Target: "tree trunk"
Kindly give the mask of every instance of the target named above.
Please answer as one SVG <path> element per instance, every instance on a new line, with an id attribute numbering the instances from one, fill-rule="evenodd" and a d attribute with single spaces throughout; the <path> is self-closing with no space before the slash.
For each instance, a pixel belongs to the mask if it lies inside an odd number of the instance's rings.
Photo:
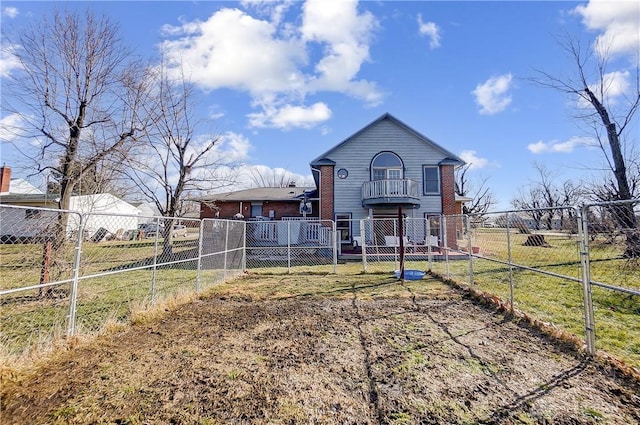
<path id="1" fill-rule="evenodd" d="M 527 239 L 523 245 L 526 246 L 540 246 L 547 247 L 551 246 L 546 242 L 543 235 L 538 234 L 528 235 Z"/>
<path id="2" fill-rule="evenodd" d="M 614 122 L 611 122 L 607 109 L 587 86 L 585 92 L 589 98 L 590 102 L 597 112 L 603 124 L 607 131 L 607 136 L 611 152 L 614 165 L 613 171 L 617 185 L 617 200 L 631 200 L 632 196 L 627 177 L 626 167 L 616 126 Z M 633 209 L 633 205 L 631 203 L 614 207 L 614 218 L 621 227 L 626 236 L 626 248 L 623 256 L 629 258 L 640 258 L 640 236 L 636 227 L 636 218 Z"/>
<path id="3" fill-rule="evenodd" d="M 40 278 L 40 285 L 45 284 L 50 282 L 51 261 L 52 247 L 52 243 L 50 239 L 46 239 L 43 245 L 42 264 Z M 50 286 L 48 287 L 39 289 L 39 297 L 50 297 L 52 290 Z"/>

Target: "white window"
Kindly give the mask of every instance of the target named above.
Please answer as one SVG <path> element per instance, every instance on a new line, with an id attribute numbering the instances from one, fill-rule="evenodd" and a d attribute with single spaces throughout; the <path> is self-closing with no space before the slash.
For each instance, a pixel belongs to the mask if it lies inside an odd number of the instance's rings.
<path id="1" fill-rule="evenodd" d="M 371 166 L 371 180 L 399 180 L 403 178 L 403 164 L 400 158 L 395 154 L 391 152 L 383 152 L 376 155 L 372 161 Z"/>

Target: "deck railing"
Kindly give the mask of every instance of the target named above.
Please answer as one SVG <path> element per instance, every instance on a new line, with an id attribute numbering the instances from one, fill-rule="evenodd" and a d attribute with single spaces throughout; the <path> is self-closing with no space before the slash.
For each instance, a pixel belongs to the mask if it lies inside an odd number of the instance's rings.
<path id="1" fill-rule="evenodd" d="M 398 179 L 396 180 L 378 180 L 366 182 L 362 185 L 362 199 L 364 200 L 380 198 L 419 198 L 418 185 L 415 181 L 406 179 Z"/>

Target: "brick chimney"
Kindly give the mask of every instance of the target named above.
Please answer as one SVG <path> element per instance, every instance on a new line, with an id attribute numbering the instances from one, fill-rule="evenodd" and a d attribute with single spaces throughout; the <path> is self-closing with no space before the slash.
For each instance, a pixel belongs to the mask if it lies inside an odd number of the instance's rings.
<path id="1" fill-rule="evenodd" d="M 10 189 L 11 172 L 11 168 L 5 165 L 3 165 L 0 169 L 0 193 L 9 193 Z"/>

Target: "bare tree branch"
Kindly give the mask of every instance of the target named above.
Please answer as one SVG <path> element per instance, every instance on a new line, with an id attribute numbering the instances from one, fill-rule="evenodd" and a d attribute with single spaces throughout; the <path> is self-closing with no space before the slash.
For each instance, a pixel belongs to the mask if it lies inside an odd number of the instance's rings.
<path id="1" fill-rule="evenodd" d="M 599 143 L 604 158 L 610 170 L 611 179 L 606 179 L 600 190 L 594 190 L 597 197 L 605 196 L 615 200 L 632 200 L 635 192 L 631 189 L 636 187 L 633 175 L 628 172 L 627 164 L 635 160 L 633 156 L 633 145 L 637 143 L 637 135 L 626 134 L 628 129 L 633 128 L 630 124 L 635 120 L 640 102 L 640 66 L 635 65 L 635 86 L 631 87 L 631 91 L 622 95 L 613 91 L 611 74 L 609 70 L 611 57 L 607 46 L 599 45 L 599 55 L 595 54 L 591 48 L 583 49 L 579 39 L 566 35 L 559 43 L 575 66 L 574 71 L 577 79 L 559 77 L 543 71 L 538 71 L 538 77 L 531 80 L 539 86 L 556 90 L 569 95 L 575 100 L 579 102 L 576 106 L 581 112 L 577 118 L 588 125 L 592 130 Z M 630 203 L 625 207 L 620 207 L 617 215 L 620 227 L 632 229 L 636 228 L 636 218 L 632 207 Z M 640 256 L 640 234 L 636 232 L 628 232 L 625 256 L 636 258 Z M 631 148 L 626 148 L 625 143 L 630 144 Z M 606 143 L 603 137 L 606 133 Z"/>

